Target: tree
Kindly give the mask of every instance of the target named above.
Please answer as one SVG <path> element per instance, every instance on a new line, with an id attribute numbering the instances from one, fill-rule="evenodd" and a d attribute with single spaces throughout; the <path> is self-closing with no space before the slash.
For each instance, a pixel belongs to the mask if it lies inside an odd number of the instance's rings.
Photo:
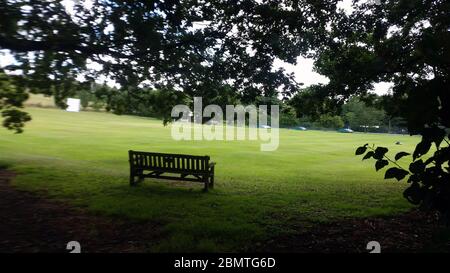
<path id="1" fill-rule="evenodd" d="M 316 121 L 323 113 L 338 115 L 340 110 L 341 103 L 337 101 L 330 97 L 327 90 L 324 86 L 320 85 L 313 85 L 309 87 L 302 89 L 289 100 L 289 104 L 295 108 L 298 117 L 309 117 Z"/>
<path id="2" fill-rule="evenodd" d="M 180 90 L 191 96 L 195 95 L 208 97 L 209 90 L 228 84 L 245 99 L 250 100 L 258 96 L 271 97 L 279 92 L 287 96 L 298 89 L 293 76 L 280 69 L 274 70 L 272 64 L 276 58 L 293 64 L 299 54 L 307 55 L 310 45 L 321 39 L 329 17 L 335 10 L 337 1 L 321 3 L 315 0 L 293 1 L 281 1 L 221 0 L 208 2 L 196 0 L 178 1 L 140 1 L 94 0 L 90 6 L 82 1 L 75 1 L 71 11 L 61 1 L 39 0 L 0 1 L 0 48 L 9 51 L 16 60 L 16 64 L 6 67 L 7 71 L 22 71 L 22 86 L 26 92 L 42 93 L 54 96 L 58 105 L 64 107 L 64 100 L 72 90 L 75 79 L 80 75 L 91 81 L 104 74 L 121 85 L 119 92 L 126 93 L 131 89 L 149 84 L 156 89 Z M 87 63 L 97 63 L 101 71 L 90 69 Z M 18 127 L 24 120 L 17 119 Z M 302 36 L 301 40 L 297 39 L 298 34 Z"/>
<path id="3" fill-rule="evenodd" d="M 290 127 L 299 125 L 299 121 L 297 117 L 297 115 L 295 109 L 291 106 L 285 104 L 281 104 L 280 116 L 280 120 L 279 122 L 280 126 L 286 127 Z"/>
<path id="4" fill-rule="evenodd" d="M 385 118 L 385 115 L 383 110 L 376 109 L 375 107 L 369 107 L 362 101 L 357 97 L 352 97 L 347 103 L 342 106 L 342 115 L 344 122 L 354 129 L 364 130 L 366 133 L 370 127 L 382 125 Z"/>
<path id="5" fill-rule="evenodd" d="M 188 104 L 187 96 L 185 93 L 173 90 L 162 89 L 142 88 L 137 87 L 133 88 L 128 88 L 125 92 L 116 88 L 112 88 L 106 85 L 99 86 L 95 86 L 92 100 L 95 103 L 103 105 L 104 104 L 106 110 L 119 115 L 124 114 L 159 118 L 163 120 L 164 124 L 172 120 L 170 115 L 173 107 L 178 104 Z"/>
<path id="6" fill-rule="evenodd" d="M 317 49 L 315 66 L 317 71 L 331 79 L 327 86 L 331 97 L 338 95 L 344 99 L 356 94 L 362 94 L 371 89 L 374 83 L 385 81 L 394 83 L 389 104 L 395 106 L 392 110 L 405 119 L 410 133 L 422 135 L 422 140 L 417 145 L 410 158 L 409 168 L 402 167 L 398 160 L 411 154 L 407 152 L 398 153 L 393 160 L 387 155 L 388 149 L 383 147 L 374 147 L 367 144 L 358 148 L 356 154 L 365 154 L 363 159 L 374 158 L 376 171 L 390 164 L 396 165 L 386 171 L 385 178 L 408 179 L 408 186 L 404 193 L 405 198 L 414 204 L 440 212 L 444 219 L 450 219 L 450 185 L 449 169 L 450 151 L 448 137 L 450 122 L 450 49 L 450 18 L 448 14 L 450 7 L 450 2 L 443 0 L 427 1 L 411 0 L 382 0 L 380 4 L 355 2 L 354 6 L 355 10 L 349 16 L 343 13 L 335 17 L 330 24 L 327 41 Z"/>
<path id="7" fill-rule="evenodd" d="M 3 126 L 9 129 L 14 130 L 18 133 L 22 132 L 24 124 L 24 122 L 31 120 L 31 118 L 28 114 L 23 112 L 19 110 L 22 105 L 22 102 L 28 98 L 28 94 L 21 89 L 17 88 L 14 83 L 14 79 L 6 74 L 0 69 L 0 110 L 4 118 L 3 122 Z"/>
<path id="8" fill-rule="evenodd" d="M 337 115 L 333 116 L 328 114 L 324 114 L 319 117 L 318 122 L 319 126 L 325 128 L 335 129 L 342 128 L 344 125 L 344 123 L 341 117 Z"/>

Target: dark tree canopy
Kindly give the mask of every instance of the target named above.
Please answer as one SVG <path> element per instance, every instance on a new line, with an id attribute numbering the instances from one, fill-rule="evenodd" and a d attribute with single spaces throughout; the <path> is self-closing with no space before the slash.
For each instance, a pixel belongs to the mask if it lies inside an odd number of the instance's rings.
<path id="1" fill-rule="evenodd" d="M 73 93 L 73 83 L 79 74 L 85 74 L 88 81 L 97 78 L 97 74 L 108 75 L 124 88 L 148 84 L 158 88 L 163 87 L 180 90 L 189 95 L 202 95 L 207 98 L 210 92 L 215 92 L 225 84 L 232 86 L 234 92 L 242 93 L 244 97 L 272 96 L 278 92 L 288 96 L 298 88 L 292 76 L 280 69 L 274 70 L 272 65 L 275 58 L 294 63 L 298 55 L 307 54 L 309 49 L 321 38 L 328 19 L 334 14 L 337 1 L 320 2 L 315 0 L 293 1 L 255 1 L 251 0 L 217 1 L 127 1 L 95 0 L 89 8 L 80 1 L 74 1 L 73 10 L 68 9 L 59 1 L 36 0 L 32 1 L 8 0 L 0 2 L 0 48 L 10 50 L 18 63 L 5 69 L 21 71 L 23 76 L 20 86 L 34 92 L 53 95 L 59 105 L 64 106 L 63 99 Z M 88 68 L 87 62 L 95 62 L 101 65 L 99 73 Z"/>
<path id="2" fill-rule="evenodd" d="M 331 22 L 327 45 L 319 49 L 315 63 L 317 71 L 331 79 L 327 87 L 328 95 L 339 96 L 342 100 L 354 94 L 363 94 L 372 88 L 373 84 L 379 82 L 392 82 L 394 86 L 391 104 L 396 106 L 389 109 L 400 115 L 405 116 L 411 133 L 420 133 L 425 125 L 439 124 L 450 128 L 450 97 L 449 93 L 450 51 L 450 2 L 443 0 L 397 0 L 395 1 L 381 1 L 381 5 L 371 4 L 365 4 L 355 5 L 355 11 L 349 15 L 340 14 L 335 21 Z"/>
<path id="3" fill-rule="evenodd" d="M 302 89 L 296 94 L 292 98 L 289 103 L 295 108 L 299 117 L 305 117 L 307 116 L 316 119 L 320 116 L 325 113 L 330 114 L 338 114 L 340 108 L 343 102 L 334 99 L 329 93 L 325 86 L 321 85 L 312 85 L 312 86 Z"/>

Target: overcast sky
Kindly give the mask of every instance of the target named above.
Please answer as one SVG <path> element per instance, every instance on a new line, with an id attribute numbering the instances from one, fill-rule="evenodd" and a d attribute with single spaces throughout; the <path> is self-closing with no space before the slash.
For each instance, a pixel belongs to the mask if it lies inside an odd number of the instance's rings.
<path id="1" fill-rule="evenodd" d="M 313 60 L 299 57 L 296 65 L 293 65 L 277 60 L 273 63 L 275 68 L 279 67 L 283 67 L 286 71 L 290 73 L 294 73 L 296 81 L 304 84 L 304 87 L 319 83 L 325 83 L 329 82 L 327 78 L 313 71 Z M 0 66 L 4 67 L 5 66 L 13 63 L 14 59 L 11 55 L 0 50 Z M 373 91 L 378 94 L 386 94 L 392 85 L 384 82 L 376 84 Z M 342 8 L 348 12 L 352 12 L 352 0 L 343 0 L 338 6 Z M 71 0 L 65 0 L 64 3 L 70 11 Z M 105 79 L 100 79 L 101 82 Z"/>

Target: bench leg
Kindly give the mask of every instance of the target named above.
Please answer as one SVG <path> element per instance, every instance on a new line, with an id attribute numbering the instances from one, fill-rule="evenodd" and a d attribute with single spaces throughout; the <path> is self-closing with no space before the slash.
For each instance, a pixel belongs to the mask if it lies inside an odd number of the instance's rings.
<path id="1" fill-rule="evenodd" d="M 212 190 L 214 187 L 214 175 L 211 175 L 210 178 L 210 182 L 209 186 Z"/>
<path id="2" fill-rule="evenodd" d="M 130 178 L 129 183 L 130 181 L 130 186 L 135 186 L 136 185 L 134 177 L 134 174 L 132 173 L 130 173 Z"/>
<path id="3" fill-rule="evenodd" d="M 142 173 L 138 174 L 134 173 L 136 172 L 130 171 L 130 186 L 135 186 L 143 180 Z M 135 180 L 136 176 L 138 177 L 137 181 Z"/>
<path id="4" fill-rule="evenodd" d="M 210 174 L 210 188 L 213 189 L 214 187 L 214 166 L 212 166 Z"/>
<path id="5" fill-rule="evenodd" d="M 207 176 L 204 178 L 204 191 L 207 192 L 208 192 L 209 180 Z"/>

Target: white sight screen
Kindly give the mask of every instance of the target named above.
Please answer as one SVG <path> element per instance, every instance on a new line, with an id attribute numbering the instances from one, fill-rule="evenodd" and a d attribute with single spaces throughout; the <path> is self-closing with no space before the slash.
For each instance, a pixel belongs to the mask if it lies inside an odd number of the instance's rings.
<path id="1" fill-rule="evenodd" d="M 66 111 L 73 112 L 79 112 L 80 110 L 80 99 L 69 98 L 68 97 L 67 102 L 68 107 L 67 105 Z"/>

